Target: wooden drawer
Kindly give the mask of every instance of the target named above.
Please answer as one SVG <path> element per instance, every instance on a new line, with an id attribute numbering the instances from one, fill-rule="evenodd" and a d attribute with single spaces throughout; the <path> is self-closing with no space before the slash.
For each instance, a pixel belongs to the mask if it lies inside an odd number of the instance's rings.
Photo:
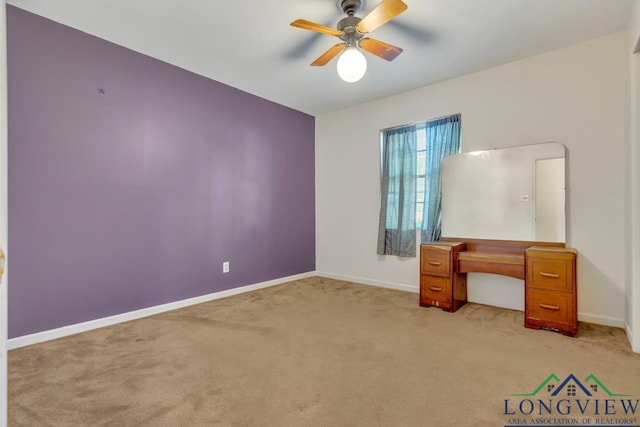
<path id="1" fill-rule="evenodd" d="M 558 261 L 541 258 L 530 258 L 527 263 L 528 285 L 529 287 L 567 292 L 571 292 L 573 287 L 573 266 L 570 260 L 558 260 Z"/>
<path id="2" fill-rule="evenodd" d="M 437 249 L 423 246 L 421 249 L 421 255 L 420 259 L 421 267 L 421 274 L 423 274 L 440 277 L 450 277 L 451 271 L 451 253 L 449 248 L 443 249 Z"/>
<path id="3" fill-rule="evenodd" d="M 570 325 L 574 323 L 575 310 L 573 304 L 573 295 L 570 293 L 563 293 L 534 289 L 527 289 L 526 314 L 528 319 L 543 321 L 554 327 L 553 323 L 560 324 Z"/>
<path id="4" fill-rule="evenodd" d="M 420 279 L 420 299 L 421 305 L 434 305 L 439 307 L 443 305 L 447 306 L 447 307 L 451 305 L 452 291 L 452 285 L 450 279 L 430 276 L 422 275 Z"/>

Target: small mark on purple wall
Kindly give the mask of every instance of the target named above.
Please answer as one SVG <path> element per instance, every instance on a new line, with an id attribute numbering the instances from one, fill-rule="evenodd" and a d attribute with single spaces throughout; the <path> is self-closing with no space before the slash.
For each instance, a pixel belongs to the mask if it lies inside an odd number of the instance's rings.
<path id="1" fill-rule="evenodd" d="M 98 88 L 97 90 L 99 94 L 104 95 L 106 94 L 106 90 L 102 87 Z"/>

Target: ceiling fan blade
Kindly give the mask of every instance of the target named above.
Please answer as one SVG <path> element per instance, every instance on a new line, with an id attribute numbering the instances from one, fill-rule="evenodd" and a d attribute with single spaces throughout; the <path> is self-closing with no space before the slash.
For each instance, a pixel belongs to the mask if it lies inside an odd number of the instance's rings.
<path id="1" fill-rule="evenodd" d="M 379 27 L 403 12 L 407 9 L 407 5 L 400 0 L 384 0 L 370 12 L 356 25 L 356 29 L 361 33 L 368 33 Z"/>
<path id="2" fill-rule="evenodd" d="M 335 36 L 340 36 L 344 34 L 344 32 L 339 30 L 309 21 L 301 19 L 298 19 L 290 24 L 291 26 L 312 31 Z"/>
<path id="3" fill-rule="evenodd" d="M 403 50 L 400 48 L 377 40 L 369 38 L 365 38 L 360 41 L 360 47 L 365 50 L 373 54 L 389 61 L 395 59 Z"/>
<path id="4" fill-rule="evenodd" d="M 345 48 L 345 43 L 340 43 L 335 45 L 328 50 L 315 60 L 311 65 L 314 66 L 323 66 L 325 65 Z"/>

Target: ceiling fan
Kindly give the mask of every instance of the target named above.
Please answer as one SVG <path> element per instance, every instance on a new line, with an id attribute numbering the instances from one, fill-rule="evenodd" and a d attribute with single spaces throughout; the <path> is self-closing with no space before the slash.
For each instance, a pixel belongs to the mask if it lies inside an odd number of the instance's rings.
<path id="1" fill-rule="evenodd" d="M 407 9 L 407 5 L 400 0 L 384 0 L 373 9 L 363 19 L 354 15 L 361 6 L 362 0 L 338 0 L 339 5 L 347 16 L 339 21 L 336 28 L 329 27 L 302 19 L 292 22 L 291 26 L 333 36 L 340 38 L 343 42 L 336 44 L 311 63 L 312 66 L 324 66 L 336 56 L 343 52 L 338 61 L 338 73 L 342 79 L 348 82 L 358 81 L 366 71 L 366 60 L 359 48 L 389 61 L 393 60 L 402 52 L 401 48 L 365 36 L 369 33 L 396 17 Z"/>

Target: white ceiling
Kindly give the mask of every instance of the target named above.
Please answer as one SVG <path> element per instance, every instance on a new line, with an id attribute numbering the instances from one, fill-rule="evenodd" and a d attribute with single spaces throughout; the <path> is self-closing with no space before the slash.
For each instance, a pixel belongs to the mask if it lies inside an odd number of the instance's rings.
<path id="1" fill-rule="evenodd" d="M 344 16 L 334 0 L 181 0 L 7 0 L 8 3 L 248 92 L 313 115 L 334 111 L 465 74 L 620 31 L 625 29 L 633 0 L 404 0 L 409 7 L 405 13 L 371 33 L 371 37 L 403 48 L 404 52 L 391 63 L 367 53 L 368 71 L 360 82 L 349 84 L 340 80 L 335 70 L 336 58 L 325 67 L 308 66 L 313 60 L 339 40 L 335 38 L 291 27 L 289 22 L 301 18 L 332 27 Z M 366 0 L 357 16 L 362 17 L 381 0 Z"/>

